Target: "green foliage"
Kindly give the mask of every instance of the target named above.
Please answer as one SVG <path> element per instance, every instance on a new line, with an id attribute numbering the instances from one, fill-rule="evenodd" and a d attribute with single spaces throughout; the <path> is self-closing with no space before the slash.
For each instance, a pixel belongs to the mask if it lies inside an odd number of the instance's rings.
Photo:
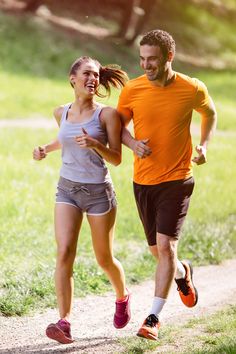
<path id="1" fill-rule="evenodd" d="M 201 66 L 206 66 L 218 68 L 226 67 L 235 69 L 236 62 L 235 51 L 236 53 L 235 25 L 236 7 L 232 6 L 234 10 L 234 19 L 227 15 L 227 9 L 226 2 L 220 1 L 214 2 L 215 11 L 213 11 L 214 6 L 212 6 L 206 1 L 199 2 L 182 0 L 182 6 L 179 6 L 179 2 L 175 0 L 170 0 L 167 2 L 156 2 L 156 7 L 152 14 L 151 23 L 148 25 L 151 29 L 156 27 L 157 19 L 158 15 L 158 27 L 173 33 L 177 46 L 177 52 L 191 56 L 193 64 Z"/>

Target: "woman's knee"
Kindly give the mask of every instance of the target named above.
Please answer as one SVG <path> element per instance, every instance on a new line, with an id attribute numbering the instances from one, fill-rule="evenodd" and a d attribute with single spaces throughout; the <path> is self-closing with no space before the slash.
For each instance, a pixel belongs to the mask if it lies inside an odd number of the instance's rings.
<path id="1" fill-rule="evenodd" d="M 111 256 L 103 255 L 105 256 L 97 257 L 97 262 L 100 267 L 104 270 L 106 270 L 110 268 L 114 263 L 114 258 Z"/>
<path id="2" fill-rule="evenodd" d="M 57 262 L 59 262 L 61 264 L 66 264 L 73 263 L 74 261 L 76 252 L 74 248 L 68 245 L 64 245 L 66 246 L 62 246 L 58 247 L 57 252 Z"/>

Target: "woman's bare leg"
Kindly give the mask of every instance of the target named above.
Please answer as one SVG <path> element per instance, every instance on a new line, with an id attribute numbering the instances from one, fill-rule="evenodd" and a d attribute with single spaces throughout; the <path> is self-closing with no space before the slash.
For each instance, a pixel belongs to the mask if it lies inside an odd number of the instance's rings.
<path id="1" fill-rule="evenodd" d="M 121 264 L 113 255 L 113 243 L 114 229 L 116 213 L 116 208 L 113 208 L 110 212 L 104 215 L 99 216 L 95 216 L 89 215 L 87 217 L 91 228 L 92 240 L 94 250 L 96 258 L 98 263 L 107 275 L 115 290 L 117 299 L 124 298 L 127 294 L 125 283 L 125 276 L 123 268 Z"/>
<path id="2" fill-rule="evenodd" d="M 69 320 L 72 305 L 74 285 L 73 278 L 73 265 L 76 254 L 77 242 L 83 216 L 79 209 L 71 205 L 60 203 L 55 204 L 55 234 L 57 245 L 57 257 L 55 275 L 55 281 L 57 300 L 59 309 L 60 317 L 64 319 Z"/>

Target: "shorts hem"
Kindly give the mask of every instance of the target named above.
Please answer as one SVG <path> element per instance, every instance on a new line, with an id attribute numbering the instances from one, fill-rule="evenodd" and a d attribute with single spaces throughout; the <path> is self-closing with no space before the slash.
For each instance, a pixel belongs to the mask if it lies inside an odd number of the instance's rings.
<path id="1" fill-rule="evenodd" d="M 102 216 L 108 214 L 112 209 L 116 207 L 116 205 L 112 206 L 110 206 L 108 210 L 102 213 L 86 213 L 87 215 L 92 216 Z"/>
<path id="2" fill-rule="evenodd" d="M 77 206 L 71 203 L 65 202 L 60 202 L 56 201 L 55 204 L 65 204 L 70 205 L 80 210 L 81 209 Z"/>

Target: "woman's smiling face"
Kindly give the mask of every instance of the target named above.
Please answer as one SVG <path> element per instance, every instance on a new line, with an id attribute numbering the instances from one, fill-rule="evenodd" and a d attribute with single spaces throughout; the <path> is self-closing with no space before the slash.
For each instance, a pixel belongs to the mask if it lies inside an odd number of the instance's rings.
<path id="1" fill-rule="evenodd" d="M 76 72 L 77 73 L 70 76 L 70 80 L 74 88 L 76 93 L 81 96 L 82 95 L 94 95 L 99 85 L 99 67 L 91 60 L 87 61 L 84 61 L 77 70 Z"/>

